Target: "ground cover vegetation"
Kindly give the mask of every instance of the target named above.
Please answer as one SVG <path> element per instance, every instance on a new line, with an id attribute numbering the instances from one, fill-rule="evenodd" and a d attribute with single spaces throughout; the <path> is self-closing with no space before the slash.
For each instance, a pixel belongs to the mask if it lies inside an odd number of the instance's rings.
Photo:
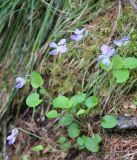
<path id="1" fill-rule="evenodd" d="M 53 0 L 49 1 L 39 0 L 23 1 L 15 0 L 11 1 L 7 0 L 0 2 L 0 31 L 1 35 L 0 42 L 0 78 L 1 76 L 0 85 L 1 89 L 0 94 L 0 120 L 1 124 L 0 133 L 0 141 L 1 159 L 20 159 L 24 160 L 35 159 L 40 160 L 49 159 L 89 159 L 93 160 L 100 159 L 135 159 L 137 154 L 136 137 L 136 133 L 118 134 L 112 134 L 113 130 L 118 124 L 117 115 L 121 115 L 136 116 L 137 96 L 137 53 L 136 42 L 137 36 L 136 32 L 137 22 L 136 13 L 128 1 L 124 2 L 120 0 L 116 1 L 102 0 L 95 1 L 73 0 Z"/>

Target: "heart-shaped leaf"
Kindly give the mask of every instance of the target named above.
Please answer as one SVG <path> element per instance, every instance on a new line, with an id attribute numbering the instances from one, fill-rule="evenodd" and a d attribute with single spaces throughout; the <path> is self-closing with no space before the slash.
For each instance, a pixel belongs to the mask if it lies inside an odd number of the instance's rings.
<path id="1" fill-rule="evenodd" d="M 27 97 L 26 102 L 27 106 L 33 108 L 38 106 L 42 101 L 42 99 L 39 99 L 39 94 L 37 93 L 33 93 L 31 94 Z"/>
<path id="2" fill-rule="evenodd" d="M 78 137 L 80 133 L 80 129 L 78 124 L 76 123 L 72 123 L 68 128 L 68 133 L 69 137 L 73 138 Z"/>
<path id="3" fill-rule="evenodd" d="M 85 101 L 87 95 L 84 93 L 80 93 L 79 95 L 75 95 L 72 97 L 71 98 L 69 104 L 69 105 L 73 107 Z"/>
<path id="4" fill-rule="evenodd" d="M 112 60 L 113 66 L 117 69 L 119 69 L 123 67 L 123 60 L 121 56 L 116 54 L 113 58 Z"/>
<path id="5" fill-rule="evenodd" d="M 137 58 L 131 57 L 127 57 L 129 58 L 125 58 L 124 61 L 124 67 L 126 68 L 133 69 L 137 68 Z"/>
<path id="6" fill-rule="evenodd" d="M 67 97 L 63 96 L 60 96 L 58 97 L 53 100 L 53 107 L 56 108 L 69 108 L 69 99 Z"/>
<path id="7" fill-rule="evenodd" d="M 41 76 L 38 72 L 34 71 L 33 71 L 31 75 L 31 84 L 33 88 L 37 88 L 42 87 L 43 83 L 43 80 Z"/>
<path id="8" fill-rule="evenodd" d="M 74 119 L 72 114 L 68 114 L 64 116 L 63 116 L 60 121 L 59 124 L 62 126 L 66 126 L 72 123 Z"/>
<path id="9" fill-rule="evenodd" d="M 58 114 L 56 110 L 53 110 L 49 111 L 46 115 L 48 118 L 53 119 L 51 118 L 55 118 L 59 115 Z"/>
<path id="10" fill-rule="evenodd" d="M 97 144 L 92 138 L 88 137 L 87 138 L 85 145 L 86 149 L 92 152 L 98 152 L 99 148 L 98 142 Z"/>
<path id="11" fill-rule="evenodd" d="M 98 98 L 95 96 L 91 96 L 87 98 L 85 102 L 85 104 L 88 108 L 92 108 L 96 106 L 98 103 Z"/>
<path id="12" fill-rule="evenodd" d="M 117 70 L 113 72 L 114 77 L 116 78 L 116 82 L 118 83 L 122 83 L 128 80 L 129 76 L 129 71 L 124 69 L 119 69 L 121 70 Z"/>
<path id="13" fill-rule="evenodd" d="M 116 117 L 115 117 L 111 115 L 105 115 L 102 120 L 101 125 L 103 128 L 113 128 L 117 125 L 118 121 L 117 121 Z"/>

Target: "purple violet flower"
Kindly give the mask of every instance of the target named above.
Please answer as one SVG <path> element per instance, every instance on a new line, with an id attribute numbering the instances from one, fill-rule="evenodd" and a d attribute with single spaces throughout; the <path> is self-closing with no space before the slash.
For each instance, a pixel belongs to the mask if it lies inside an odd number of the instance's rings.
<path id="1" fill-rule="evenodd" d="M 54 48 L 54 50 L 49 52 L 50 55 L 57 55 L 59 53 L 63 53 L 67 52 L 68 48 L 67 50 L 66 41 L 66 39 L 61 39 L 57 44 L 54 42 L 52 42 L 49 44 L 50 48 Z"/>
<path id="2" fill-rule="evenodd" d="M 123 38 L 119 40 L 115 40 L 113 41 L 115 45 L 118 45 L 116 46 L 120 47 L 127 44 L 128 42 L 129 44 L 130 38 L 129 36 L 124 36 Z"/>
<path id="3" fill-rule="evenodd" d="M 26 80 L 25 79 L 21 77 L 17 77 L 16 80 L 16 82 L 19 84 L 15 85 L 15 88 L 19 89 L 23 87 L 26 82 Z"/>
<path id="4" fill-rule="evenodd" d="M 99 55 L 97 59 L 97 60 L 102 62 L 104 64 L 108 66 L 110 65 L 110 57 L 112 57 L 115 53 L 115 49 L 110 47 L 106 45 L 102 45 L 101 49 L 102 53 L 102 54 Z"/>
<path id="5" fill-rule="evenodd" d="M 9 145 L 13 144 L 16 140 L 16 138 L 18 134 L 18 132 L 19 132 L 17 128 L 14 128 L 13 130 L 12 128 L 11 135 L 8 136 L 7 139 Z"/>
<path id="6" fill-rule="evenodd" d="M 73 32 L 75 33 L 71 35 L 70 38 L 75 41 L 80 41 L 81 40 L 87 35 L 87 31 L 84 29 L 86 28 L 80 30 L 78 29 L 77 29 Z"/>

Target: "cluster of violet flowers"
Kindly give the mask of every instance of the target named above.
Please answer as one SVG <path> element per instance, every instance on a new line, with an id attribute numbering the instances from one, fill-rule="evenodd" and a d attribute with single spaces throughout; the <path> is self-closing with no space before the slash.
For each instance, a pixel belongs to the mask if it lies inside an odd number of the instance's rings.
<path id="1" fill-rule="evenodd" d="M 68 51 L 66 40 L 64 37 L 63 39 L 61 39 L 58 43 L 52 42 L 49 44 L 49 47 L 55 49 L 51 51 L 48 53 L 51 55 L 58 55 L 60 53 L 64 53 Z M 73 33 L 70 37 L 71 40 L 76 41 L 77 41 L 77 42 L 82 40 L 87 34 L 87 32 L 85 28 L 81 29 L 75 29 L 74 34 Z M 26 83 L 26 79 L 21 77 L 17 77 L 16 79 L 16 83 L 17 83 L 15 86 L 15 88 L 19 89 L 23 87 Z"/>
<path id="2" fill-rule="evenodd" d="M 110 65 L 110 59 L 116 52 L 114 48 L 110 47 L 107 45 L 102 45 L 101 47 L 101 51 L 102 53 L 98 56 L 97 60 L 108 66 Z M 48 53 L 51 55 L 58 55 L 60 53 L 64 53 L 68 51 L 67 45 L 66 43 L 66 39 L 62 38 L 58 43 L 52 42 L 49 45 L 49 47 L 55 49 L 51 51 Z M 71 40 L 76 41 L 80 41 L 87 35 L 87 31 L 84 29 L 78 30 L 80 29 L 76 29 L 72 35 L 70 37 Z M 19 132 L 17 128 L 13 128 L 15 129 L 12 129 L 11 133 L 7 138 L 8 143 L 9 145 L 13 144 L 16 140 L 18 133 Z M 125 45 L 130 41 L 130 37 L 128 36 L 124 36 L 122 39 L 118 40 L 114 40 L 113 42 L 116 46 L 120 47 Z M 26 79 L 21 77 L 17 77 L 16 79 L 16 83 L 15 88 L 19 89 L 23 87 L 25 85 L 26 81 Z"/>
<path id="3" fill-rule="evenodd" d="M 61 39 L 58 43 L 52 42 L 49 44 L 49 47 L 55 49 L 51 51 L 48 53 L 51 55 L 58 55 L 60 53 L 64 53 L 68 51 L 66 40 L 67 39 L 62 38 L 64 39 Z M 85 28 L 81 29 L 75 29 L 74 34 L 73 33 L 70 37 L 71 40 L 76 41 L 77 41 L 77 42 L 82 40 L 87 34 L 87 30 L 86 32 Z"/>
<path id="4" fill-rule="evenodd" d="M 114 48 L 110 47 L 107 45 L 102 45 L 101 49 L 102 53 L 98 56 L 97 60 L 101 62 L 107 66 L 109 66 L 111 61 L 110 60 L 110 59 L 116 52 Z M 114 40 L 113 42 L 115 45 L 119 47 L 124 46 L 130 41 L 130 37 L 128 36 L 124 36 L 122 39 L 118 40 Z"/>

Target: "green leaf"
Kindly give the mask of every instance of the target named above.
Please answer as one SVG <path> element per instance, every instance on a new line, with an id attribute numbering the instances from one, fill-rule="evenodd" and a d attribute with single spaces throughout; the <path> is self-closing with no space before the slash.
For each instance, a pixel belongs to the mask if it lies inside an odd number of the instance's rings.
<path id="1" fill-rule="evenodd" d="M 91 96 L 87 98 L 85 102 L 85 104 L 88 108 L 92 108 L 96 106 L 98 103 L 98 98 L 95 96 Z"/>
<path id="2" fill-rule="evenodd" d="M 31 84 L 33 88 L 37 88 L 42 87 L 43 83 L 43 80 L 41 76 L 38 72 L 34 71 L 33 71 L 31 75 Z"/>
<path id="3" fill-rule="evenodd" d="M 66 126 L 72 123 L 74 119 L 72 114 L 68 114 L 64 116 L 63 116 L 60 121 L 59 124 L 62 126 Z"/>
<path id="4" fill-rule="evenodd" d="M 69 106 L 69 99 L 67 97 L 63 96 L 59 96 L 53 100 L 53 107 L 56 108 L 68 108 Z"/>
<path id="5" fill-rule="evenodd" d="M 85 101 L 86 97 L 86 94 L 79 94 L 81 95 L 76 95 L 72 97 L 71 98 L 69 104 L 69 105 L 73 107 L 79 104 L 80 104 Z"/>
<path id="6" fill-rule="evenodd" d="M 133 69 L 137 68 L 137 59 L 133 57 L 127 57 L 129 58 L 125 58 L 124 61 L 124 67 L 129 69 Z"/>
<path id="7" fill-rule="evenodd" d="M 87 139 L 85 145 L 86 149 L 92 152 L 98 152 L 99 148 L 98 142 L 97 144 L 92 138 L 87 137 Z"/>
<path id="8" fill-rule="evenodd" d="M 29 160 L 28 157 L 28 155 L 23 155 L 22 160 Z"/>
<path id="9" fill-rule="evenodd" d="M 68 133 L 69 137 L 74 138 L 78 137 L 80 133 L 79 125 L 77 123 L 73 123 L 69 125 L 71 126 L 68 127 Z"/>
<path id="10" fill-rule="evenodd" d="M 33 147 L 30 149 L 34 152 L 42 151 L 44 149 L 42 145 L 38 145 Z"/>
<path id="11" fill-rule="evenodd" d="M 77 116 L 78 115 L 84 114 L 86 110 L 82 109 L 81 109 L 77 112 Z"/>
<path id="12" fill-rule="evenodd" d="M 115 117 L 111 115 L 105 115 L 102 120 L 101 125 L 103 128 L 113 128 L 117 125 L 118 121 L 117 121 L 116 117 Z"/>
<path id="13" fill-rule="evenodd" d="M 63 136 L 59 138 L 58 141 L 61 145 L 62 144 L 66 142 L 67 141 L 66 137 Z"/>
<path id="14" fill-rule="evenodd" d="M 41 88 L 39 92 L 41 94 L 47 96 L 49 96 L 49 92 L 44 88 Z"/>
<path id="15" fill-rule="evenodd" d="M 136 100 L 132 103 L 135 103 L 133 104 L 137 106 L 137 100 Z"/>
<path id="16" fill-rule="evenodd" d="M 101 141 L 101 136 L 99 134 L 95 134 L 93 135 L 93 139 L 96 143 L 100 143 Z"/>
<path id="17" fill-rule="evenodd" d="M 85 145 L 85 139 L 82 137 L 78 137 L 77 140 L 78 145 L 82 146 Z"/>
<path id="18" fill-rule="evenodd" d="M 108 72 L 111 70 L 112 70 L 113 66 L 111 62 L 109 66 L 108 66 L 100 62 L 100 64 L 101 68 Z"/>
<path id="19" fill-rule="evenodd" d="M 128 80 L 129 76 L 129 71 L 124 69 L 120 69 L 122 70 L 117 70 L 113 72 L 114 77 L 116 78 L 116 82 L 118 83 L 122 83 Z"/>
<path id="20" fill-rule="evenodd" d="M 56 110 L 52 110 L 47 113 L 46 114 L 47 117 L 53 119 L 51 118 L 55 118 L 59 115 L 58 114 Z"/>
<path id="21" fill-rule="evenodd" d="M 33 93 L 29 95 L 26 100 L 26 103 L 28 107 L 32 107 L 33 108 L 39 105 L 42 101 L 42 99 L 39 99 L 39 94 L 37 93 Z"/>
<path id="22" fill-rule="evenodd" d="M 71 144 L 68 140 L 67 142 L 63 144 L 63 149 L 64 151 L 68 151 L 71 147 Z"/>
<path id="23" fill-rule="evenodd" d="M 113 58 L 112 60 L 113 66 L 117 69 L 119 69 L 123 67 L 123 60 L 121 56 L 116 54 Z"/>

